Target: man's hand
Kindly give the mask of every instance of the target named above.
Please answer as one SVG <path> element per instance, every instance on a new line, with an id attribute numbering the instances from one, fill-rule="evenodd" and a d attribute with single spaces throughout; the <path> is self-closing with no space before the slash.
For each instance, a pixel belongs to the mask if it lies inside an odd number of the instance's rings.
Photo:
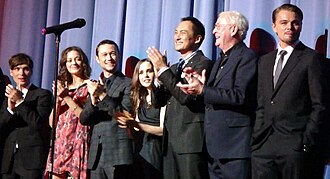
<path id="1" fill-rule="evenodd" d="M 205 68 L 202 72 L 202 75 L 200 75 L 195 71 L 191 69 L 193 68 L 188 67 L 184 69 L 183 72 L 187 81 L 188 81 L 188 84 L 182 84 L 180 81 L 177 85 L 184 93 L 192 95 L 198 95 L 202 94 L 204 86 L 206 79 L 206 72 Z"/>
<path id="2" fill-rule="evenodd" d="M 94 80 L 91 80 L 87 81 L 87 88 L 90 95 L 91 96 L 92 104 L 95 105 L 98 103 L 96 102 L 103 100 L 103 99 L 106 95 L 106 93 L 104 91 L 104 85 L 100 84 L 100 82 Z"/>
<path id="3" fill-rule="evenodd" d="M 192 67 L 187 67 L 183 69 L 183 73 L 187 81 L 191 80 L 189 79 L 193 77 L 198 79 L 202 84 L 205 84 L 206 80 L 206 72 L 205 68 L 202 72 L 202 75 L 198 74 L 197 72 L 192 69 Z"/>
<path id="4" fill-rule="evenodd" d="M 167 66 L 167 60 L 166 51 L 165 49 L 164 54 L 161 54 L 159 50 L 157 48 L 153 47 L 148 47 L 147 51 L 146 51 L 148 55 L 148 57 L 151 61 L 153 64 L 155 71 L 156 75 L 160 69 Z"/>
<path id="5" fill-rule="evenodd" d="M 16 104 L 22 101 L 23 101 L 23 96 L 22 92 L 16 89 L 10 84 L 9 84 L 6 86 L 5 95 L 8 99 L 8 107 L 12 110 L 14 109 Z"/>

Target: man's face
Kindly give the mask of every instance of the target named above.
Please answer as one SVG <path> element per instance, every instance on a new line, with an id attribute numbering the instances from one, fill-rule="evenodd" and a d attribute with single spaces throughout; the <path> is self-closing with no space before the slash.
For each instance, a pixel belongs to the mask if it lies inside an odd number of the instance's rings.
<path id="1" fill-rule="evenodd" d="M 116 72 L 118 63 L 119 55 L 115 45 L 111 44 L 104 44 L 98 47 L 98 54 L 96 57 L 97 62 L 99 63 L 104 72 L 114 74 L 112 73 Z"/>
<path id="2" fill-rule="evenodd" d="M 296 42 L 299 38 L 302 27 L 302 22 L 299 16 L 297 15 L 293 12 L 285 10 L 282 10 L 277 13 L 275 23 L 272 24 L 273 31 L 277 34 L 281 47 L 284 48 L 289 45 L 291 45 Z"/>
<path id="3" fill-rule="evenodd" d="M 227 51 L 232 46 L 231 42 L 233 38 L 231 34 L 232 34 L 232 29 L 234 25 L 229 22 L 225 16 L 226 15 L 220 15 L 217 20 L 214 27 L 213 32 L 215 39 L 215 45 L 224 51 Z"/>
<path id="4" fill-rule="evenodd" d="M 180 52 L 181 55 L 184 56 L 193 51 L 196 50 L 196 44 L 199 43 L 200 39 L 198 36 L 195 36 L 193 30 L 193 24 L 189 21 L 181 21 L 175 30 L 174 39 L 174 46 L 176 51 Z"/>
<path id="5" fill-rule="evenodd" d="M 18 87 L 20 88 L 24 87 L 23 88 L 27 87 L 30 83 L 30 79 L 32 75 L 32 71 L 28 65 L 26 64 L 22 64 L 17 66 L 12 69 L 10 69 L 10 74 L 13 78 L 13 79 Z"/>

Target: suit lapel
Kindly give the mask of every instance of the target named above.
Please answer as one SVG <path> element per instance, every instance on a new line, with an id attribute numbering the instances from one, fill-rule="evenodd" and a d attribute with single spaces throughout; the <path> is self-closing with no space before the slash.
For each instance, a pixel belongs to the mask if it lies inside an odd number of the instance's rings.
<path id="1" fill-rule="evenodd" d="M 24 99 L 27 100 L 29 100 L 33 95 L 35 89 L 37 89 L 39 88 L 34 85 L 32 83 L 31 86 L 30 86 L 26 95 Z"/>
<path id="2" fill-rule="evenodd" d="M 215 79 L 215 77 L 219 67 L 221 59 L 221 57 L 219 57 L 214 64 L 211 71 L 209 79 L 207 83 L 208 87 Z"/>
<path id="3" fill-rule="evenodd" d="M 304 46 L 302 43 L 299 43 L 290 56 L 279 77 L 279 78 L 274 90 L 274 94 L 275 94 L 284 82 L 285 80 L 292 71 L 296 66 L 299 60 L 299 57 L 301 54 L 302 53 L 300 49 Z"/>
<path id="4" fill-rule="evenodd" d="M 196 52 L 195 56 L 193 56 L 183 68 L 188 67 L 192 67 L 196 62 L 197 61 L 199 60 L 201 55 L 203 55 L 203 54 L 200 50 Z M 177 64 L 176 67 L 177 69 Z"/>
<path id="5" fill-rule="evenodd" d="M 214 82 L 214 86 L 216 86 L 221 80 L 232 68 L 237 62 L 239 57 L 241 54 L 243 49 L 242 48 L 242 44 L 244 43 L 239 43 L 235 48 L 234 46 L 231 53 L 230 51 L 230 55 L 227 62 L 226 63 L 223 67 L 223 69 L 221 70 L 219 78 L 216 78 Z M 218 66 L 219 68 L 219 65 Z"/>
<path id="6" fill-rule="evenodd" d="M 237 59 L 239 54 L 241 53 L 237 53 L 233 52 L 234 54 L 230 56 L 229 56 L 228 60 L 225 65 L 224 65 L 222 70 L 221 70 L 219 78 L 215 79 L 214 85 L 215 85 L 229 72 L 234 64 L 236 64 L 238 59 Z"/>
<path id="7" fill-rule="evenodd" d="M 274 91 L 273 78 L 273 74 L 274 66 L 276 58 L 277 50 L 273 50 L 275 51 L 271 52 L 270 56 L 271 57 L 263 60 L 266 60 L 266 65 L 265 69 L 271 69 L 267 71 L 265 78 L 266 78 L 265 83 L 267 84 L 263 84 L 267 87 L 267 91 L 272 92 Z"/>
<path id="8" fill-rule="evenodd" d="M 110 88 L 107 92 L 108 95 L 110 96 L 114 95 L 113 94 L 120 85 L 121 84 L 117 84 L 118 82 L 118 80 L 116 80 L 117 76 L 115 76 L 113 80 L 112 84 Z"/>
<path id="9" fill-rule="evenodd" d="M 200 50 L 199 49 L 196 53 L 188 62 L 184 67 L 184 68 L 187 67 L 191 67 L 195 65 L 195 64 L 199 62 L 202 57 L 203 56 L 204 56 L 203 52 Z"/>

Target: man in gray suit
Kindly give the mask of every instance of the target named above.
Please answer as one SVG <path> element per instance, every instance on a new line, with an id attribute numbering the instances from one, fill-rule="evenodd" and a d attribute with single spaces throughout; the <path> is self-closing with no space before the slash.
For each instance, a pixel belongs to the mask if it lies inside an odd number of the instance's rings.
<path id="1" fill-rule="evenodd" d="M 120 58 L 118 45 L 114 42 L 110 40 L 103 40 L 97 45 L 96 52 L 96 59 L 103 71 L 100 76 L 100 78 L 98 82 L 92 80 L 88 82 L 88 86 L 89 98 L 80 116 L 80 120 L 83 125 L 90 125 L 92 129 L 89 157 L 88 160 L 88 168 L 91 172 L 91 178 L 99 179 L 116 178 L 120 179 L 131 178 L 128 175 L 131 168 L 132 160 L 132 142 L 129 137 L 127 130 L 119 127 L 117 122 L 113 117 L 115 111 L 120 111 L 122 110 L 131 111 L 130 92 L 130 80 L 124 76 L 121 72 L 117 71 L 118 62 Z"/>

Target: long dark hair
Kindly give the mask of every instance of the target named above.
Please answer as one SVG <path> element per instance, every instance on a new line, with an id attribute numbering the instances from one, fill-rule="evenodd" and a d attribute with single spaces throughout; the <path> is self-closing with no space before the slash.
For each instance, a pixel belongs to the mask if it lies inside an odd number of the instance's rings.
<path id="1" fill-rule="evenodd" d="M 147 59 L 142 59 L 136 64 L 133 75 L 132 79 L 131 94 L 131 99 L 134 112 L 134 117 L 140 105 L 141 106 L 142 106 L 146 99 L 146 97 L 148 94 L 148 93 L 147 89 L 143 86 L 141 84 L 139 80 L 139 73 L 141 64 L 145 62 L 149 62 L 151 65 L 153 70 L 153 65 L 151 61 Z"/>
<path id="2" fill-rule="evenodd" d="M 88 59 L 86 55 L 81 48 L 80 48 L 76 46 L 71 46 L 62 51 L 60 63 L 59 78 L 62 82 L 67 82 L 67 84 L 72 84 L 73 80 L 71 75 L 67 69 L 66 66 L 67 59 L 67 55 L 70 51 L 74 51 L 78 52 L 81 59 L 83 63 L 82 64 L 82 74 L 81 78 L 85 80 L 88 79 L 89 79 L 91 72 L 91 68 L 88 62 Z"/>

